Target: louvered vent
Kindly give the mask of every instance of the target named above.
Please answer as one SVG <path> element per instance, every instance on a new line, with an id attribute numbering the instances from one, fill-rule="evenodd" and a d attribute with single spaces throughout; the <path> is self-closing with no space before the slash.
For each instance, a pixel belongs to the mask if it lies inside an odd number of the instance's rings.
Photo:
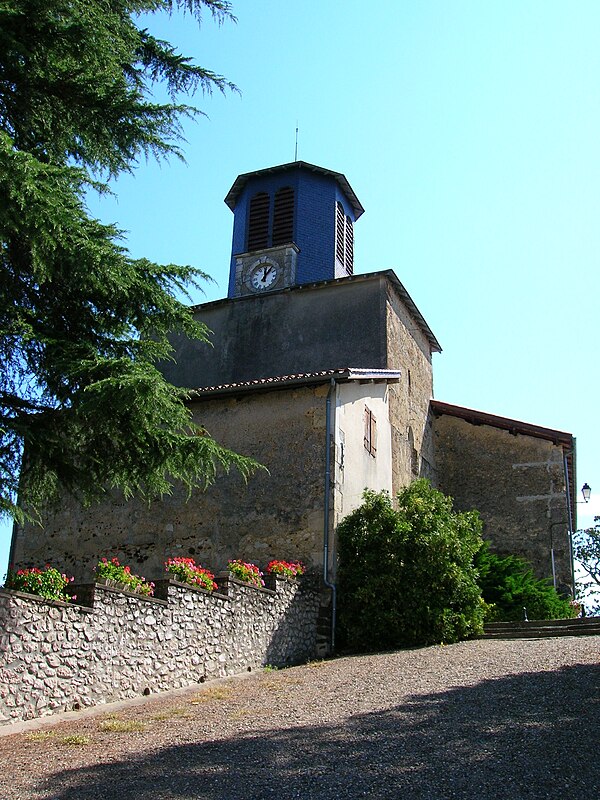
<path id="1" fill-rule="evenodd" d="M 344 258 L 345 248 L 344 244 L 345 238 L 345 218 L 343 206 L 338 201 L 336 204 L 336 257 L 341 264 L 344 264 Z"/>
<path id="2" fill-rule="evenodd" d="M 346 216 L 345 233 L 345 268 L 348 275 L 353 275 L 353 226 L 350 218 Z"/>
<path id="3" fill-rule="evenodd" d="M 289 243 L 293 241 L 294 205 L 294 190 L 290 187 L 285 187 L 278 190 L 275 195 L 272 237 L 272 245 L 275 246 Z"/>
<path id="4" fill-rule="evenodd" d="M 269 217 L 269 195 L 263 191 L 253 196 L 250 205 L 247 250 L 250 251 L 262 249 L 268 247 Z"/>

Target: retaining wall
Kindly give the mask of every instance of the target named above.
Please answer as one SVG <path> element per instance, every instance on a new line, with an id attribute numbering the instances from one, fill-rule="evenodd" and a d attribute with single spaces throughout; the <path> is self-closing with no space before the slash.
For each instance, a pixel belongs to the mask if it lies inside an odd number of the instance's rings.
<path id="1" fill-rule="evenodd" d="M 199 683 L 210 678 L 227 676 L 270 664 L 280 666 L 305 661 L 315 656 L 320 592 L 294 580 L 275 578 L 271 588 L 258 589 L 238 581 L 219 577 L 219 592 L 210 593 L 171 581 L 158 582 L 154 599 L 95 584 L 77 587 L 78 604 L 49 602 L 28 594 L 0 590 L 0 725 Z"/>

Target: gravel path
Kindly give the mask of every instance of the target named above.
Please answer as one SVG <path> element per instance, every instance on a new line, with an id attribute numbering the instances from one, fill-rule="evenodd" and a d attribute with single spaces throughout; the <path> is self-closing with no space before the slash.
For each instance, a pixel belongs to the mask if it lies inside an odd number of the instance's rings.
<path id="1" fill-rule="evenodd" d="M 575 797 L 593 800 L 600 796 L 600 636 L 532 640 L 480 641 L 319 662 L 296 668 L 219 681 L 116 708 L 107 707 L 69 721 L 0 738 L 0 800 L 256 800 L 264 798 L 379 798 L 508 800 Z"/>

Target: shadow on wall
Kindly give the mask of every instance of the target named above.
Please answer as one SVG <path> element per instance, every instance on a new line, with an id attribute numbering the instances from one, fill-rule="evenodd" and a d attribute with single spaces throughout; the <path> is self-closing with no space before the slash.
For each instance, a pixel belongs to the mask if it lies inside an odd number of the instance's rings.
<path id="1" fill-rule="evenodd" d="M 42 788 L 55 800 L 85 800 L 93 798 L 132 800 L 142 797 L 217 800 L 240 798 L 394 798 L 407 797 L 417 800 L 526 798 L 530 800 L 577 796 L 596 797 L 600 788 L 600 765 L 596 748 L 600 735 L 600 666 L 575 666 L 554 672 L 532 673 L 485 681 L 472 687 L 412 696 L 402 705 L 376 713 L 357 714 L 341 724 L 298 727 L 247 734 L 225 740 L 169 747 L 134 758 L 78 769 L 67 769 L 50 776 Z"/>
<path id="2" fill-rule="evenodd" d="M 307 614 L 307 597 L 299 592 L 295 594 L 272 633 L 262 662 L 263 666 L 267 665 L 286 666 L 301 664 L 307 662 L 307 652 L 306 641 L 313 642 L 309 658 L 325 655 L 327 651 L 321 652 L 319 645 L 318 629 L 319 617 L 319 600 L 320 594 L 317 582 L 306 576 L 301 578 L 308 590 L 314 592 L 314 606 L 311 613 Z M 275 588 L 276 582 L 265 579 L 266 585 L 270 588 Z M 302 631 L 302 638 L 294 637 L 295 631 Z"/>

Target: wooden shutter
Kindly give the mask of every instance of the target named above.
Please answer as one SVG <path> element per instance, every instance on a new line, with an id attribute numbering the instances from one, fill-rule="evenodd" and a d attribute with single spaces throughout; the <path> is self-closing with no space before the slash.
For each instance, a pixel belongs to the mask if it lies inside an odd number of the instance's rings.
<path id="1" fill-rule="evenodd" d="M 372 456 L 376 456 L 377 446 L 377 437 L 376 420 L 374 416 L 371 411 L 370 418 L 370 435 L 371 447 L 370 452 Z"/>
<path id="2" fill-rule="evenodd" d="M 365 405 L 364 420 L 364 444 L 365 448 L 370 455 L 375 456 L 377 448 L 377 437 L 376 420 L 371 410 Z"/>
<path id="3" fill-rule="evenodd" d="M 253 196 L 250 203 L 248 233 L 247 251 L 250 251 L 262 249 L 268 247 L 269 217 L 269 210 L 270 202 L 269 195 L 265 192 L 260 192 Z"/>
<path id="4" fill-rule="evenodd" d="M 336 205 L 336 259 L 342 264 L 344 264 L 345 244 L 345 220 L 344 211 L 341 203 L 337 202 Z"/>
<path id="5" fill-rule="evenodd" d="M 289 243 L 293 241 L 294 205 L 294 190 L 290 187 L 285 187 L 278 190 L 275 195 L 274 206 L 272 240 L 272 245 L 275 246 Z"/>
<path id="6" fill-rule="evenodd" d="M 353 275 L 353 226 L 350 218 L 346 216 L 345 223 L 345 268 L 348 275 Z"/>

